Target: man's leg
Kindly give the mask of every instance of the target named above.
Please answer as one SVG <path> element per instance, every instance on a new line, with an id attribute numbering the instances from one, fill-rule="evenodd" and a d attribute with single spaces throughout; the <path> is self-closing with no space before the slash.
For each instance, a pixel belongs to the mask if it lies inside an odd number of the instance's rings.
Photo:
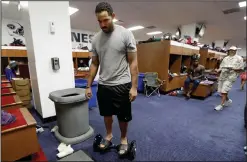
<path id="1" fill-rule="evenodd" d="M 194 80 L 193 82 L 193 86 L 191 90 L 189 90 L 188 95 L 191 96 L 191 95 L 196 89 L 199 85 L 200 84 L 200 80 Z"/>
<path id="2" fill-rule="evenodd" d="M 122 121 L 123 119 L 124 118 L 119 116 L 118 119 L 119 117 L 119 125 L 121 133 L 120 145 L 119 154 L 119 155 L 123 155 L 126 154 L 126 153 L 128 149 L 128 140 L 127 135 L 128 123 L 127 121 Z M 124 120 L 126 119 L 128 120 L 130 119 L 125 118 Z"/>
<path id="3" fill-rule="evenodd" d="M 222 95 L 221 98 L 221 104 L 216 107 L 215 110 L 220 111 L 218 110 L 222 110 L 224 106 L 229 106 L 232 102 L 232 100 L 228 98 L 228 93 L 232 87 L 232 82 L 228 81 L 220 81 L 219 83 L 221 94 Z"/>
<path id="4" fill-rule="evenodd" d="M 111 92 L 109 89 L 109 87 L 107 87 L 104 85 L 98 85 L 98 89 L 97 96 L 98 104 L 101 117 L 102 116 L 104 116 L 104 121 L 106 132 L 106 136 L 105 136 L 103 141 L 100 145 L 100 148 L 105 149 L 106 149 L 107 146 L 110 145 L 110 142 L 113 136 L 112 133 L 113 114 L 112 110 L 113 112 L 111 97 Z"/>
<path id="5" fill-rule="evenodd" d="M 129 93 L 131 86 L 131 84 L 129 83 L 127 84 L 120 85 L 117 87 L 123 91 L 121 92 L 123 93 L 119 94 L 118 102 L 116 102 L 116 104 L 118 109 L 117 118 L 118 116 L 119 125 L 121 133 L 120 146 L 119 151 L 119 155 L 121 155 L 125 154 L 128 149 L 128 141 L 127 134 L 128 126 L 128 122 L 132 120 L 132 116 L 131 103 L 129 97 Z"/>
<path id="6" fill-rule="evenodd" d="M 191 79 L 188 77 L 187 77 L 184 83 L 184 94 L 187 96 L 189 90 L 190 82 L 191 84 Z"/>
<path id="7" fill-rule="evenodd" d="M 227 93 L 221 93 L 222 95 L 221 101 L 221 105 L 224 106 L 225 102 L 229 100 L 228 95 Z"/>
<path id="8" fill-rule="evenodd" d="M 242 79 L 241 80 L 241 90 L 244 90 L 244 86 L 246 81 Z"/>
<path id="9" fill-rule="evenodd" d="M 124 122 L 119 120 L 119 124 L 121 133 L 121 144 L 128 144 L 127 137 L 128 122 Z"/>
<path id="10" fill-rule="evenodd" d="M 224 91 L 222 92 L 225 92 L 226 96 L 225 94 L 225 99 L 223 104 L 225 105 L 223 106 L 231 106 L 229 105 L 233 102 L 232 101 L 228 96 L 229 93 L 227 93 L 231 90 L 233 82 L 227 81 L 224 83 L 223 89 L 224 87 Z"/>
<path id="11" fill-rule="evenodd" d="M 214 110 L 219 111 L 223 109 L 222 101 L 223 99 L 223 95 L 222 91 L 223 89 L 223 85 L 224 81 L 220 80 L 218 82 L 218 92 L 221 96 L 221 104 L 215 107 Z"/>
<path id="12" fill-rule="evenodd" d="M 104 120 L 106 131 L 106 133 L 105 140 L 110 141 L 111 141 L 113 137 L 112 132 L 112 126 L 113 120 L 113 116 L 106 116 L 105 115 Z M 100 147 L 103 148 L 106 146 L 104 144 L 100 144 Z"/>

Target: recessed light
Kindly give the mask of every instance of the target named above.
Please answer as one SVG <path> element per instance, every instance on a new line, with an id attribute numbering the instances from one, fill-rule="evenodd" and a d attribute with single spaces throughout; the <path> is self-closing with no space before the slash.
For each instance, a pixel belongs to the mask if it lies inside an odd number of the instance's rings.
<path id="1" fill-rule="evenodd" d="M 245 15 L 244 20 L 246 20 L 246 16 Z"/>
<path id="2" fill-rule="evenodd" d="M 2 1 L 2 3 L 7 4 L 9 4 L 9 1 Z"/>
<path id="3" fill-rule="evenodd" d="M 114 18 L 113 21 L 114 23 L 120 20 Z"/>
<path id="4" fill-rule="evenodd" d="M 69 7 L 69 15 L 71 15 L 78 11 L 79 9 L 73 7 Z"/>
<path id="5" fill-rule="evenodd" d="M 142 26 L 135 26 L 127 29 L 131 31 L 139 30 L 145 28 Z"/>
<path id="6" fill-rule="evenodd" d="M 160 31 L 157 31 L 153 32 L 147 33 L 147 35 L 153 35 L 162 34 L 162 32 Z"/>
<path id="7" fill-rule="evenodd" d="M 241 1 L 243 2 L 239 2 L 239 7 L 246 7 L 246 1 Z"/>

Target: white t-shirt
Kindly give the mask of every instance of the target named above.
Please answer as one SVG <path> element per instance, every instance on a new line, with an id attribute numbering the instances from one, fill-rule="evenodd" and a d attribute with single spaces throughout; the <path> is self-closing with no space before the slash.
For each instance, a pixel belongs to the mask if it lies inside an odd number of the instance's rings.
<path id="1" fill-rule="evenodd" d="M 99 75 L 100 67 L 99 65 L 97 73 L 95 77 L 94 81 L 98 81 L 99 79 Z M 89 62 L 89 68 L 92 62 L 92 59 L 90 59 Z"/>
<path id="2" fill-rule="evenodd" d="M 220 69 L 222 69 L 219 79 L 220 80 L 227 80 L 233 82 L 235 82 L 239 74 L 240 73 L 238 73 L 233 70 L 224 69 L 224 67 L 230 67 L 236 69 L 243 69 L 243 60 L 241 56 L 240 58 L 240 56 L 236 54 L 237 55 L 231 56 L 226 56 L 222 61 L 220 67 Z"/>

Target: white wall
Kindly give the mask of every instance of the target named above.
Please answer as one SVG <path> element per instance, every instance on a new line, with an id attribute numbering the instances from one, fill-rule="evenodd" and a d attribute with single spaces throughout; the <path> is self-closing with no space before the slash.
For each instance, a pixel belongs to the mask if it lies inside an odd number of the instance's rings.
<path id="1" fill-rule="evenodd" d="M 16 32 L 19 27 L 20 29 L 22 25 L 23 27 L 23 22 L 19 20 L 2 19 L 2 45 L 8 45 L 13 42 L 14 38 L 22 40 L 25 45 L 25 36 L 22 36 Z M 95 33 L 94 32 L 78 29 L 71 29 L 71 34 L 72 48 L 75 49 L 81 44 L 81 46 L 88 46 L 89 50 L 91 50 L 91 42 L 92 38 Z M 8 27 L 6 26 L 9 24 L 13 24 L 15 27 L 15 29 L 11 29 Z M 25 35 L 25 33 L 23 34 Z"/>
<path id="2" fill-rule="evenodd" d="M 238 51 L 238 55 L 243 56 L 247 57 L 246 56 L 246 49 L 241 49 L 239 50 Z"/>
<path id="3" fill-rule="evenodd" d="M 181 31 L 182 37 L 185 36 L 189 36 L 193 38 L 195 37 L 195 35 L 196 23 L 194 23 L 192 24 L 182 25 L 181 27 Z"/>
<path id="4" fill-rule="evenodd" d="M 74 77 L 74 73 L 72 57 L 72 44 L 70 40 L 71 37 L 70 18 L 67 12 L 69 6 L 69 2 L 64 1 L 58 2 L 49 2 L 41 1 L 33 2 L 29 1 L 28 6 L 28 10 L 24 10 L 22 13 L 24 25 L 25 27 L 27 48 L 28 52 L 29 63 L 29 67 L 32 85 L 33 94 L 35 103 L 35 107 L 43 118 L 47 118 L 56 115 L 54 104 L 48 97 L 50 92 L 54 91 L 68 88 L 72 88 L 75 86 Z M 52 68 L 51 58 L 55 57 L 59 57 L 60 69 L 55 72 Z M 49 21 L 55 21 L 55 34 L 50 34 L 49 29 Z M 56 8 L 56 14 L 54 14 L 54 8 Z"/>

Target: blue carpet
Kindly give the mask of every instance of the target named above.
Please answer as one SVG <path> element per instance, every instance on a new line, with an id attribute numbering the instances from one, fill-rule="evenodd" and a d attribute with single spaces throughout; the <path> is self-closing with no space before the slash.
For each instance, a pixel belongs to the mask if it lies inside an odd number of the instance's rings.
<path id="1" fill-rule="evenodd" d="M 149 99 L 140 94 L 137 99 L 133 104 L 133 119 L 130 124 L 128 134 L 129 140 L 136 140 L 138 145 L 136 161 L 224 161 L 244 161 L 245 159 L 243 148 L 245 144 L 244 115 L 244 106 L 246 99 L 246 91 L 239 91 L 239 79 L 234 85 L 229 97 L 233 100 L 233 104 L 229 107 L 220 112 L 214 111 L 214 107 L 220 102 L 220 97 L 212 96 L 204 100 L 191 99 L 188 101 L 181 97 L 166 96 L 164 95 L 160 97 L 154 96 Z M 48 160 L 51 161 L 57 160 L 56 156 L 57 152 L 56 149 L 59 143 L 51 132 L 47 128 L 44 132 L 38 135 L 41 146 Z M 93 137 L 82 143 L 71 146 L 76 150 L 83 150 L 98 161 L 119 161 L 117 153 L 113 151 L 102 155 L 98 153 L 94 153 L 92 147 Z M 99 114 L 98 109 L 90 110 L 90 125 L 95 129 L 95 134 L 100 133 L 104 135 L 104 128 L 103 119 Z M 113 127 L 114 136 L 113 143 L 119 144 L 120 133 L 117 121 L 115 119 Z M 39 124 L 41 122 L 35 113 L 32 113 Z M 56 121 L 48 124 L 51 126 L 55 125 Z"/>

